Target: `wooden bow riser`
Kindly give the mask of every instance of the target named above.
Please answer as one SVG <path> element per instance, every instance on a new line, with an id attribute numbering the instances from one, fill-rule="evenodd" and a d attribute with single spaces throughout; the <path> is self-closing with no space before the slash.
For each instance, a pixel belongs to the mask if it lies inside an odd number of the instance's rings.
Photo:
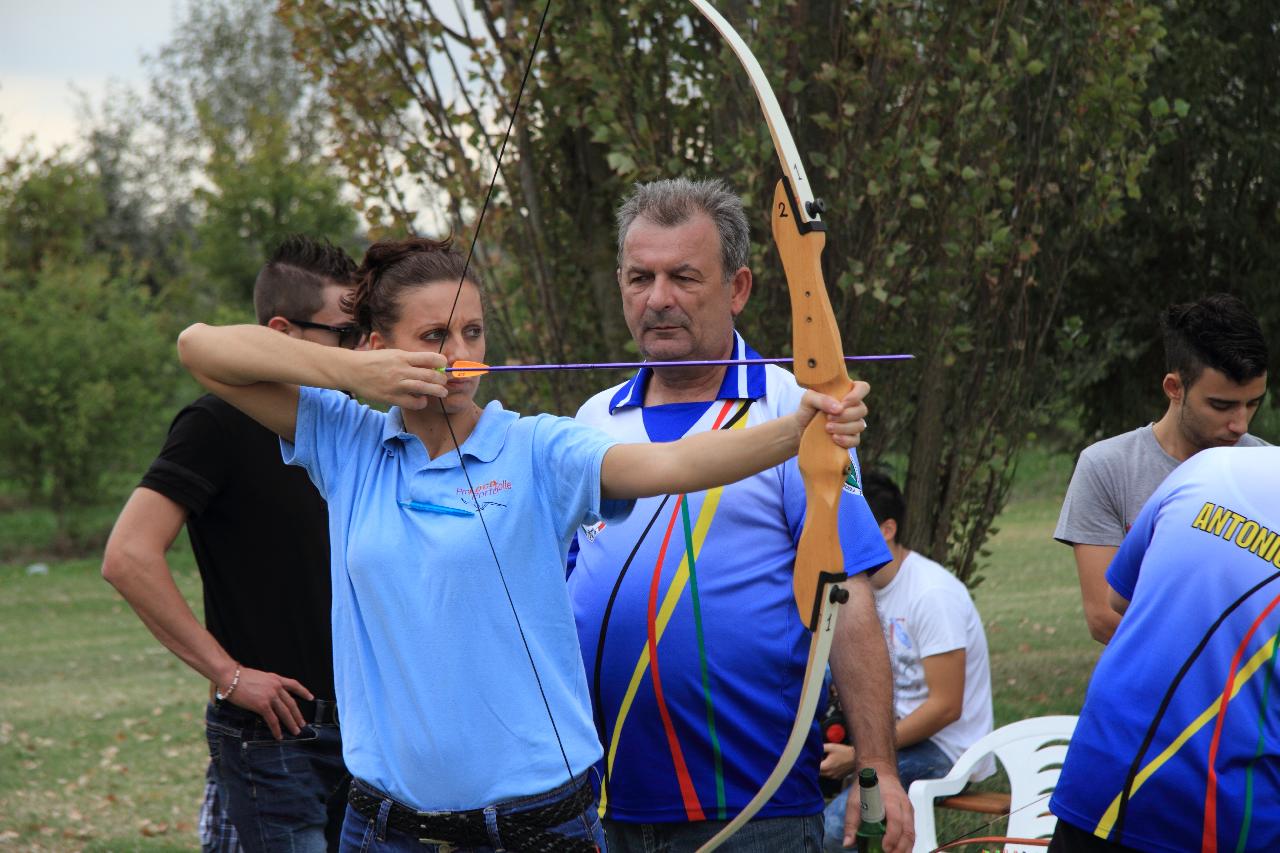
<path id="1" fill-rule="evenodd" d="M 841 339 L 821 270 L 821 256 L 826 240 L 821 221 L 807 219 L 790 191 L 789 178 L 783 177 L 775 188 L 772 212 L 773 233 L 789 284 L 792 311 L 794 372 L 800 385 L 840 399 L 853 387 L 845 366 Z M 827 416 L 819 413 L 807 427 L 800 445 L 798 461 L 806 492 L 806 512 L 804 528 L 797 549 L 793 584 L 797 608 L 810 631 L 817 630 L 825 585 L 846 581 L 838 524 L 838 505 L 850 463 L 848 452 L 834 444 L 826 431 Z"/>

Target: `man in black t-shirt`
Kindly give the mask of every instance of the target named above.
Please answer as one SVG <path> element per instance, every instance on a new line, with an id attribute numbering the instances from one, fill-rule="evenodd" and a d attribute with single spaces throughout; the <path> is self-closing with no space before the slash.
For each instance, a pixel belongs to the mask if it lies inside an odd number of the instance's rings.
<path id="1" fill-rule="evenodd" d="M 349 777 L 343 764 L 333 684 L 327 509 L 303 469 L 284 465 L 276 436 L 228 404 L 208 394 L 183 409 L 174 420 L 166 443 L 120 514 L 106 547 L 102 572 L 164 646 L 210 681 L 212 698 L 205 715 L 211 762 L 200 826 L 204 850 L 309 850 L 337 849 Z M 346 253 L 330 244 L 292 236 L 276 251 L 255 282 L 255 309 L 259 323 L 317 344 L 355 347 L 360 334 L 340 303 L 354 283 L 355 265 Z M 202 627 L 175 584 L 165 554 L 185 523 L 202 580 L 205 623 Z"/>

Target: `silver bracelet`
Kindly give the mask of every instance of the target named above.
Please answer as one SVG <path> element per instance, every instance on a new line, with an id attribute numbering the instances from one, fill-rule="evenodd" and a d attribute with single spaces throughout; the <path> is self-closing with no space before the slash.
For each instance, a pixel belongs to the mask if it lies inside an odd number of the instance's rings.
<path id="1" fill-rule="evenodd" d="M 215 684 L 215 701 L 220 702 L 228 700 L 234 692 L 238 685 L 241 674 L 241 667 L 237 665 L 233 678 L 225 694 L 218 690 Z"/>

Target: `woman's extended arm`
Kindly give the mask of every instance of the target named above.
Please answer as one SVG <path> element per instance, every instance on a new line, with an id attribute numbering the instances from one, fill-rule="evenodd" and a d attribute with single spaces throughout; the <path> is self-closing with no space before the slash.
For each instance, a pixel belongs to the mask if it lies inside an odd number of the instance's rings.
<path id="1" fill-rule="evenodd" d="M 392 403 L 408 409 L 422 409 L 432 396 L 446 396 L 445 375 L 435 369 L 447 365 L 444 356 L 431 352 L 411 352 L 387 349 L 357 351 L 328 347 L 292 337 L 263 326 L 245 325 L 218 327 L 195 323 L 178 337 L 180 360 L 201 384 L 285 439 L 294 440 L 299 385 L 346 390 L 364 397 Z"/>
<path id="2" fill-rule="evenodd" d="M 820 410 L 829 416 L 827 429 L 836 445 L 847 448 L 856 446 L 865 424 L 866 407 L 863 399 L 870 389 L 867 383 L 858 381 L 842 402 L 811 391 L 806 391 L 796 412 L 748 429 L 698 433 L 670 443 L 618 444 L 609 449 L 604 457 L 601 473 L 602 494 L 609 499 L 629 499 L 656 495 L 694 492 L 736 481 L 780 464 L 796 454 L 804 429 Z"/>

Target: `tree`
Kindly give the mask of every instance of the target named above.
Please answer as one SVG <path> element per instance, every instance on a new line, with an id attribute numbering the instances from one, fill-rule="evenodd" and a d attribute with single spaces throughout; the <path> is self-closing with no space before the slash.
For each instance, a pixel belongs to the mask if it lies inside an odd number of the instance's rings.
<path id="1" fill-rule="evenodd" d="M 211 124 L 205 129 L 213 150 L 204 168 L 210 188 L 196 191 L 203 215 L 195 229 L 197 245 L 193 258 L 219 292 L 247 305 L 251 300 L 255 276 L 266 258 L 289 234 L 298 233 L 328 237 L 351 250 L 356 249 L 356 213 L 342 198 L 342 182 L 325 163 L 295 151 L 290 141 L 290 129 L 281 116 L 269 107 L 262 112 L 249 111 L 245 128 L 230 129 Z"/>
<path id="2" fill-rule="evenodd" d="M 98 180 L 86 166 L 59 153 L 43 159 L 31 154 L 8 163 L 0 178 L 0 309 L 8 324 L 0 342 L 0 470 L 23 486 L 31 499 L 51 506 L 58 520 L 59 545 L 69 544 L 72 509 L 101 500 L 104 482 L 110 473 L 138 463 L 132 450 L 150 444 L 165 423 L 158 414 L 172 397 L 178 369 L 172 354 L 173 327 L 137 274 L 91 252 L 94 227 L 106 209 Z"/>
<path id="3" fill-rule="evenodd" d="M 105 201 L 96 177 L 61 150 L 45 158 L 29 148 L 0 162 L 0 263 L 15 270 L 24 278 L 34 276 L 49 257 L 82 259 L 92 251 L 92 234 L 107 212 Z"/>
<path id="4" fill-rule="evenodd" d="M 167 148 L 163 165 L 176 178 L 185 177 L 189 189 L 218 143 L 232 150 L 250 150 L 261 140 L 261 117 L 267 113 L 280 122 L 290 152 L 303 159 L 317 158 L 325 154 L 325 109 L 322 92 L 311 84 L 305 70 L 291 55 L 290 33 L 272 13 L 271 5 L 249 0 L 215 0 L 185 3 L 170 41 L 146 59 L 150 88 L 142 105 L 142 113 L 159 131 Z"/>
<path id="5" fill-rule="evenodd" d="M 829 191 L 850 201 L 835 218 L 828 241 L 844 247 L 844 260 L 829 268 L 852 351 L 885 348 L 914 350 L 919 360 L 907 371 L 876 370 L 879 392 L 896 405 L 882 407 L 868 451 L 870 460 L 893 450 L 906 455 L 907 541 L 953 568 L 962 579 L 971 580 L 992 520 L 1004 502 L 1019 446 L 1069 398 L 1085 354 L 1066 336 L 1060 306 L 1091 235 L 1117 219 L 1152 151 L 1141 124 L 1145 75 L 1163 30 L 1157 10 L 1144 3 L 903 4 L 873 3 L 846 14 L 850 29 L 831 41 L 832 57 L 799 97 L 821 140 L 814 155 Z"/>
<path id="6" fill-rule="evenodd" d="M 1072 368 L 1085 359 L 1061 313 L 1062 299 L 1090 235 L 1115 221 L 1152 153 L 1142 114 L 1147 71 L 1163 32 L 1158 9 L 1144 0 L 1066 4 L 1048 1 L 953 3 L 762 0 L 725 9 L 771 76 L 814 183 L 828 202 L 825 271 L 850 352 L 915 351 L 914 364 L 865 371 L 877 383 L 876 430 L 868 436 L 867 459 L 906 457 L 910 544 L 971 579 L 992 519 L 1004 501 L 1017 449 L 1078 380 Z M 742 325 L 757 346 L 779 356 L 789 350 L 789 310 L 769 232 L 767 208 L 780 168 L 744 73 L 706 22 L 687 4 L 670 0 L 605 3 L 581 1 L 553 6 L 476 255 L 489 280 L 506 357 L 580 360 L 626 348 L 613 286 L 613 207 L 632 181 L 675 175 L 725 176 L 754 211 L 756 291 Z M 477 3 L 474 11 L 449 20 L 422 2 L 355 6 L 321 0 L 287 0 L 281 5 L 300 56 L 328 92 L 343 163 L 374 220 L 413 224 L 424 202 L 458 234 L 471 234 L 537 30 L 538 10 L 529 4 Z M 540 404 L 566 412 L 600 379 L 552 376 L 526 388 Z"/>
<path id="7" fill-rule="evenodd" d="M 328 238 L 352 251 L 360 247 L 357 219 L 343 193 L 343 181 L 326 156 L 325 112 L 319 93 L 290 54 L 288 32 L 265 4 L 244 0 L 219 0 L 184 6 L 170 41 L 147 60 L 150 88 L 145 94 L 117 86 L 97 111 L 86 106 L 86 140 L 111 213 L 100 236 L 103 249 L 140 265 L 154 286 L 180 277 L 189 281 L 200 314 L 228 305 L 248 305 L 255 276 L 267 254 L 287 235 L 297 231 Z"/>
<path id="8" fill-rule="evenodd" d="M 137 466 L 136 449 L 153 443 L 164 423 L 156 414 L 170 402 L 178 373 L 172 353 L 173 332 L 144 285 L 126 275 L 112 275 L 103 259 L 74 264 L 56 259 L 39 271 L 32 286 L 15 286 L 9 269 L 0 274 L 0 307 L 10 326 L 0 338 L 0 360 L 6 379 L 0 386 L 0 459 L 7 474 L 22 484 L 31 499 L 51 506 L 58 521 L 59 545 L 70 544 L 72 509 L 101 501 L 108 474 Z"/>
<path id="9" fill-rule="evenodd" d="M 281 14 L 295 32 L 295 52 L 324 88 L 339 143 L 335 152 L 362 201 L 369 224 L 384 231 L 414 230 L 421 219 L 436 231 L 450 230 L 465 244 L 487 193 L 510 117 L 516 124 L 474 263 L 489 285 L 492 359 L 552 361 L 605 356 L 628 348 L 629 340 L 615 303 L 612 210 L 630 175 L 610 165 L 607 146 L 594 139 L 589 123 L 592 93 L 583 86 L 593 67 L 578 68 L 575 56 L 585 38 L 608 36 L 614 16 L 648 12 L 663 5 L 646 0 L 614 10 L 594 8 L 553 16 L 541 42 L 544 52 L 518 112 L 512 105 L 536 36 L 540 9 L 533 4 L 483 4 L 454 21 L 429 2 L 380 3 L 370 7 L 303 0 L 281 4 Z M 566 412 L 584 393 L 591 379 L 549 374 L 515 381 L 532 404 Z M 647 84 L 633 93 L 656 112 L 664 107 Z M 674 111 L 671 118 L 693 128 L 697 119 Z M 616 90 L 607 81 L 601 90 L 604 109 Z"/>
<path id="10" fill-rule="evenodd" d="M 300 67 L 289 55 L 289 34 L 263 4 L 240 0 L 187 5 L 172 42 L 151 59 L 152 91 L 145 96 L 117 86 L 98 108 L 84 105 L 84 148 L 44 157 L 28 149 L 0 162 L 0 304 L 9 326 L 0 342 L 0 468 L 25 487 L 30 497 L 55 507 L 64 543 L 78 503 L 102 501 L 103 480 L 115 471 L 140 464 L 172 412 L 177 371 L 171 343 L 182 318 L 245 317 L 254 276 L 270 249 L 289 232 L 302 231 L 357 248 L 356 217 L 343 195 L 343 181 L 325 157 L 324 113 Z"/>
<path id="11" fill-rule="evenodd" d="M 147 109 L 141 96 L 129 89 L 115 84 L 100 104 L 95 105 L 84 99 L 81 105 L 81 124 L 86 164 L 96 176 L 105 206 L 105 216 L 94 225 L 92 239 L 94 250 L 111 258 L 118 267 L 128 266 L 142 276 L 154 293 L 186 274 L 196 215 L 190 190 L 182 187 L 173 164 L 167 157 L 168 143 L 153 125 L 138 119 Z"/>
<path id="12" fill-rule="evenodd" d="M 1139 179 L 1140 192 L 1124 200 L 1124 218 L 1093 240 L 1065 310 L 1076 318 L 1083 346 L 1110 339 L 1129 341 L 1128 347 L 1101 347 L 1101 357 L 1080 399 L 1083 425 L 1089 435 L 1112 434 L 1155 419 L 1167 404 L 1159 388 L 1165 370 L 1158 318 L 1165 307 L 1221 290 L 1243 298 L 1274 338 L 1280 331 L 1280 302 L 1275 298 L 1280 246 L 1280 7 L 1266 3 L 1166 0 L 1161 4 L 1169 32 L 1150 71 L 1150 106 L 1142 119 L 1162 140 L 1148 170 Z M 1280 371 L 1280 346 L 1274 346 L 1271 376 Z"/>

